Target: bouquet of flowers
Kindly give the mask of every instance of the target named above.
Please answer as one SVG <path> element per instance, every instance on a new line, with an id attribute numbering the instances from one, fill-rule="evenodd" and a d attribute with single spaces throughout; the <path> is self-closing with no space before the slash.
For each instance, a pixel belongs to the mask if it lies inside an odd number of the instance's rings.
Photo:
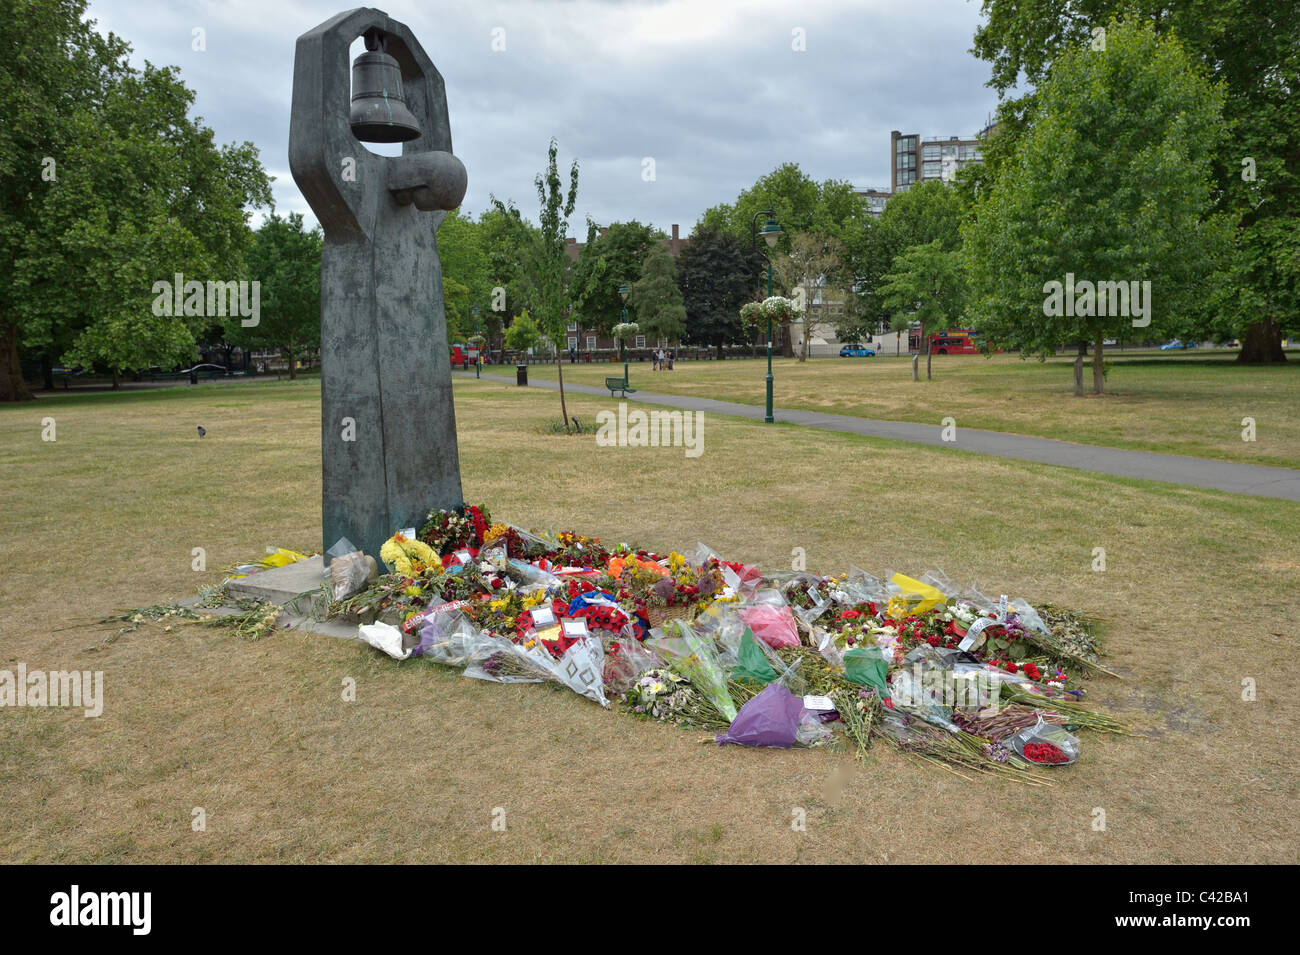
<path id="1" fill-rule="evenodd" d="M 728 679 L 719 659 L 712 640 L 704 638 L 680 620 L 668 622 L 669 628 L 646 642 L 666 660 L 675 671 L 686 678 L 727 720 L 728 726 L 738 710 L 728 693 Z"/>
<path id="2" fill-rule="evenodd" d="M 478 506 L 464 506 L 455 510 L 431 510 L 419 532 L 420 538 L 440 555 L 447 555 L 459 549 L 472 548 L 476 549 L 483 544 L 485 535 L 490 525 L 490 519 L 486 509 Z"/>
<path id="3" fill-rule="evenodd" d="M 687 726 L 716 729 L 724 729 L 730 726 L 735 714 L 734 708 L 730 716 L 719 710 L 710 695 L 703 693 L 685 677 L 668 668 L 656 668 L 644 672 L 632 685 L 624 695 L 624 707 L 628 712 L 651 719 Z"/>

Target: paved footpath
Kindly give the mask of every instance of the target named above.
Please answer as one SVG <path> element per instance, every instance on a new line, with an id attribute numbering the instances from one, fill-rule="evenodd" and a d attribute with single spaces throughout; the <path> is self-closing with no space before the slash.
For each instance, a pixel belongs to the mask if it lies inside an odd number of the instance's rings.
<path id="1" fill-rule="evenodd" d="M 1072 443 L 1045 438 L 958 427 L 956 443 L 942 441 L 942 426 L 879 420 L 819 412 L 775 408 L 776 421 L 823 429 L 1075 468 L 1110 475 L 1173 483 L 1255 496 L 1300 501 L 1300 470 Z M 638 391 L 626 400 L 762 421 L 764 407 L 715 400 Z M 609 397 L 607 388 L 566 383 L 566 392 Z M 558 391 L 557 381 L 533 380 L 529 386 Z M 484 373 L 482 378 L 514 385 L 514 378 Z M 462 371 L 453 373 L 460 377 L 475 377 Z"/>

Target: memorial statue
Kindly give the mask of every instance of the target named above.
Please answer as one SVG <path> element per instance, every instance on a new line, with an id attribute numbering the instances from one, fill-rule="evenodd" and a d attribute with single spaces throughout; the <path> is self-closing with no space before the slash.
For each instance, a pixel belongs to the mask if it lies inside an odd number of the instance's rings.
<path id="1" fill-rule="evenodd" d="M 463 503 L 440 267 L 435 235 L 446 211 L 460 206 L 468 182 L 463 164 L 453 155 L 443 79 L 407 26 L 374 9 L 360 8 L 336 16 L 297 38 L 289 147 L 291 173 L 325 232 L 321 278 L 323 551 L 344 537 L 372 556 L 395 530 L 420 526 L 429 508 L 454 508 Z M 366 150 L 361 141 L 403 143 L 401 156 L 385 157 Z M 367 50 L 356 58 L 349 83 L 349 47 L 360 36 Z"/>

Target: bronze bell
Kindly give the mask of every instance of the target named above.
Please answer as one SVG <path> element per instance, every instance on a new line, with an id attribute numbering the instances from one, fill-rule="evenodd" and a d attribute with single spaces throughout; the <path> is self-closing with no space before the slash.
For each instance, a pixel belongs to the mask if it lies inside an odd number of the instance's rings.
<path id="1" fill-rule="evenodd" d="M 395 58 L 385 52 L 386 36 L 378 30 L 370 30 L 364 35 L 366 50 L 355 59 L 352 68 L 352 91 L 350 114 L 351 128 L 357 139 L 364 142 L 389 143 L 413 140 L 421 135 L 418 123 L 405 104 L 400 68 Z"/>

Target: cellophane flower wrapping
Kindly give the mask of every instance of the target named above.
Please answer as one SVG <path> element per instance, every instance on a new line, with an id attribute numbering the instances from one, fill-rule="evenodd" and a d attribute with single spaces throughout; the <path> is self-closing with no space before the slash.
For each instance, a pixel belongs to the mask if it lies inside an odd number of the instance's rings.
<path id="1" fill-rule="evenodd" d="M 604 679 L 605 659 L 603 645 L 598 637 L 589 635 L 574 642 L 553 665 L 553 672 L 556 680 L 579 694 L 606 707 L 610 704 L 604 692 Z"/>
<path id="2" fill-rule="evenodd" d="M 461 602 L 450 602 L 429 608 L 424 612 L 419 625 L 420 640 L 412 655 L 426 657 L 435 662 L 456 667 L 465 667 L 490 640 L 461 612 Z"/>
<path id="3" fill-rule="evenodd" d="M 1040 713 L 1036 724 L 1017 733 L 1008 741 L 1012 749 L 1024 759 L 1024 746 L 1037 742 L 1050 743 L 1062 751 L 1069 761 L 1058 765 L 1065 765 L 1077 761 L 1081 750 L 1079 738 L 1061 726 L 1046 722 Z M 1052 765 L 1037 763 L 1035 765 Z"/>
<path id="4" fill-rule="evenodd" d="M 365 589 L 368 580 L 370 565 L 366 556 L 360 549 L 348 553 L 333 557 L 329 567 L 332 597 L 334 601 L 343 601 Z"/>
<path id="5" fill-rule="evenodd" d="M 800 642 L 794 617 L 788 606 L 778 606 L 767 603 L 760 603 L 747 606 L 743 606 L 738 609 L 739 616 L 757 639 L 774 648 L 799 646 Z"/>
<path id="6" fill-rule="evenodd" d="M 704 638 L 681 620 L 669 621 L 663 630 L 653 631 L 647 643 L 670 667 L 683 676 L 700 692 L 705 695 L 721 714 L 733 721 L 738 712 L 727 690 L 727 678 L 711 639 Z"/>
<path id="7" fill-rule="evenodd" d="M 741 641 L 738 653 L 738 660 L 731 672 L 731 679 L 739 683 L 744 682 L 765 686 L 778 679 L 778 674 L 754 638 L 753 632 L 746 628 Z"/>
<path id="8" fill-rule="evenodd" d="M 604 684 L 609 693 L 624 694 L 646 672 L 660 666 L 660 662 L 651 654 L 645 650 L 627 626 L 626 632 L 615 639 L 610 640 L 605 656 L 604 673 Z"/>
<path id="9" fill-rule="evenodd" d="M 747 702 L 740 710 L 725 733 L 716 734 L 715 740 L 720 746 L 729 743 L 748 746 L 789 748 L 797 742 L 804 701 L 779 684 L 771 684 Z"/>
<path id="10" fill-rule="evenodd" d="M 485 636 L 465 670 L 464 677 L 502 683 L 538 683 L 556 679 L 552 666 L 554 660 L 540 642 L 533 642 L 531 647 L 516 644 L 504 638 Z"/>

